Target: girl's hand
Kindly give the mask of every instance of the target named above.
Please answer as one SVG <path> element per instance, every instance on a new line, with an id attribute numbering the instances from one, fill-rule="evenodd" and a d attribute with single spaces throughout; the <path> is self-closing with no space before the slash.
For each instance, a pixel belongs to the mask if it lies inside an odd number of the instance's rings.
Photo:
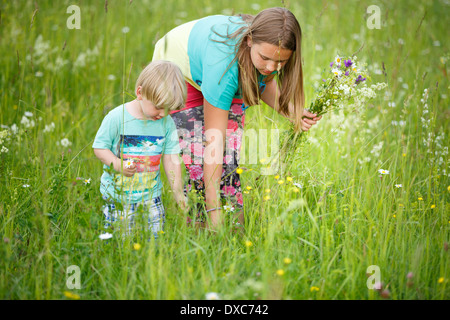
<path id="1" fill-rule="evenodd" d="M 303 111 L 302 123 L 302 127 L 300 128 L 304 131 L 307 131 L 321 119 L 322 119 L 322 116 L 318 117 L 317 116 L 317 115 L 310 112 L 305 109 Z"/>
<path id="2" fill-rule="evenodd" d="M 131 177 L 137 172 L 137 168 L 135 164 L 133 163 L 129 168 L 125 167 L 125 161 L 122 162 L 124 162 L 122 166 L 121 160 L 120 158 L 116 158 L 114 161 L 114 170 L 121 173 L 125 176 L 127 177 Z"/>

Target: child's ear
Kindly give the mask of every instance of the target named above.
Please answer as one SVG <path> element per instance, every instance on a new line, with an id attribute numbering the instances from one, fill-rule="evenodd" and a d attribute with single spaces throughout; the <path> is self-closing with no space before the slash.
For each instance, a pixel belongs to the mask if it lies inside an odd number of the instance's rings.
<path id="1" fill-rule="evenodd" d="M 138 86 L 136 89 L 136 96 L 138 100 L 142 100 L 142 96 L 141 92 L 142 86 Z"/>
<path id="2" fill-rule="evenodd" d="M 247 43 L 248 47 L 252 47 L 252 40 L 250 36 L 248 36 L 247 39 Z"/>

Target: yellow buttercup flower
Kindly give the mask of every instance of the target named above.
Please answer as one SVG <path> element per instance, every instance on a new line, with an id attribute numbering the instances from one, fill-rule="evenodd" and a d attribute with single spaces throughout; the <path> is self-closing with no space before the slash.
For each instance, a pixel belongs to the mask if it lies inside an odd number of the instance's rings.
<path id="1" fill-rule="evenodd" d="M 245 246 L 247 247 L 251 247 L 253 245 L 251 241 L 247 240 L 245 242 Z"/>
<path id="2" fill-rule="evenodd" d="M 310 289 L 311 292 L 318 291 L 320 290 L 319 287 L 314 286 L 313 285 Z"/>
<path id="3" fill-rule="evenodd" d="M 292 259 L 288 258 L 284 258 L 283 261 L 285 264 L 290 264 L 292 261 Z"/>
<path id="4" fill-rule="evenodd" d="M 288 176 L 287 178 L 286 176 L 286 180 L 290 182 L 293 181 L 293 178 Z"/>
<path id="5" fill-rule="evenodd" d="M 80 296 L 77 294 L 72 293 L 68 291 L 64 291 L 64 294 L 67 298 L 76 300 L 80 299 Z"/>
<path id="6" fill-rule="evenodd" d="M 252 187 L 251 186 L 247 186 L 246 189 L 248 190 L 252 190 Z"/>
<path id="7" fill-rule="evenodd" d="M 275 179 L 279 179 L 280 177 L 281 176 L 278 175 L 274 176 Z"/>
<path id="8" fill-rule="evenodd" d="M 241 168 L 237 168 L 236 171 L 237 174 L 242 174 L 243 173 L 243 169 Z"/>
<path id="9" fill-rule="evenodd" d="M 424 199 L 421 197 L 419 197 L 418 200 L 421 201 Z"/>
<path id="10" fill-rule="evenodd" d="M 138 243 L 134 243 L 133 246 L 134 250 L 138 250 L 141 249 L 141 245 Z"/>
<path id="11" fill-rule="evenodd" d="M 443 278 L 445 277 L 441 277 L 438 279 L 438 283 L 440 284 L 443 283 L 445 279 Z"/>
<path id="12" fill-rule="evenodd" d="M 271 196 L 267 195 L 263 197 L 263 200 L 267 201 L 268 199 L 269 201 L 270 197 Z"/>
<path id="13" fill-rule="evenodd" d="M 434 209 L 436 207 L 433 203 L 433 205 L 431 205 L 431 209 Z"/>
<path id="14" fill-rule="evenodd" d="M 282 269 L 278 269 L 276 272 L 277 275 L 282 276 L 284 275 L 284 270 Z"/>

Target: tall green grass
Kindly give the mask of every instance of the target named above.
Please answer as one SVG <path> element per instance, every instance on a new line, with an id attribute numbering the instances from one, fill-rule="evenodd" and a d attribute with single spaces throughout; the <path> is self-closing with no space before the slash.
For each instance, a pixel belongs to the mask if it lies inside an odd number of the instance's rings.
<path id="1" fill-rule="evenodd" d="M 356 1 L 310 2 L 285 2 L 299 20 L 303 33 L 304 76 L 307 102 L 314 98 L 314 84 L 320 81 L 320 73 L 338 53 L 351 54 L 362 48 L 357 57 L 368 64 L 374 82 L 386 82 L 389 88 L 366 106 L 365 112 L 326 115 L 308 134 L 308 142 L 297 146 L 288 163 L 282 161 L 278 176 L 261 174 L 266 165 L 260 156 L 256 164 L 242 164 L 245 169 L 242 175 L 246 221 L 244 234 L 234 233 L 229 225 L 215 235 L 186 226 L 184 214 L 178 211 L 169 190 L 165 189 L 163 199 L 167 216 L 165 229 L 157 241 L 146 241 L 137 233 L 123 239 L 117 233 L 107 242 L 98 237 L 103 230 L 102 201 L 99 190 L 102 166 L 92 153 L 93 138 L 106 112 L 125 101 L 131 100 L 136 77 L 152 57 L 153 45 L 166 32 L 178 24 L 212 14 L 239 12 L 256 13 L 263 8 L 284 5 L 277 1 L 246 2 L 238 1 L 113 1 L 93 3 L 85 1 L 26 1 L 2 3 L 0 28 L 1 102 L 0 122 L 10 134 L 2 143 L 9 151 L 0 153 L 0 234 L 0 298 L 5 299 L 66 299 L 77 293 L 81 299 L 204 299 L 207 292 L 217 292 L 222 299 L 382 299 L 380 293 L 367 287 L 367 267 L 378 265 L 388 299 L 449 299 L 449 233 L 448 86 L 447 65 L 449 56 L 445 23 L 450 7 L 443 1 L 421 1 L 411 11 L 409 2 L 374 1 L 370 3 Z M 248 108 L 245 129 L 289 129 L 286 121 L 265 105 Z M 67 6 L 77 4 L 81 10 L 81 29 L 66 29 Z M 376 4 L 381 8 L 381 29 L 367 29 L 367 5 Z M 81 271 L 81 289 L 67 289 L 67 267 L 78 265 Z M 34 126 L 21 123 L 25 112 L 31 112 Z M 251 156 L 248 146 L 243 146 L 242 155 Z M 380 179 L 379 168 L 391 171 Z M 429 91 L 427 101 L 421 102 L 425 88 Z M 66 147 L 61 142 L 65 137 L 72 143 Z M 14 123 L 19 130 L 14 134 L 10 132 Z M 53 121 L 55 130 L 45 130 Z M 82 181 L 91 178 L 91 184 Z"/>

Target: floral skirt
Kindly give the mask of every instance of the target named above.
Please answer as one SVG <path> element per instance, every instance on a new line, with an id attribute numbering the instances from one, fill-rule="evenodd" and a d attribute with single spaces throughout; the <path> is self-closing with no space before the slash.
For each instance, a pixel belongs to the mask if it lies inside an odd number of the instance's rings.
<path id="1" fill-rule="evenodd" d="M 184 110 L 171 114 L 177 128 L 182 158 L 186 167 L 186 171 L 189 179 L 185 185 L 185 194 L 194 191 L 203 201 L 198 201 L 197 210 L 201 212 L 204 211 L 204 194 L 205 189 L 203 173 L 203 156 L 206 144 L 205 135 L 203 106 L 199 106 Z M 240 104 L 232 104 L 229 113 L 228 126 L 226 132 L 226 144 L 224 150 L 222 176 L 220 186 L 220 192 L 222 201 L 227 211 L 239 211 L 243 206 L 243 199 L 240 178 L 236 171 L 239 165 L 241 141 L 242 141 L 245 113 Z M 202 214 L 199 218 L 203 218 Z"/>

